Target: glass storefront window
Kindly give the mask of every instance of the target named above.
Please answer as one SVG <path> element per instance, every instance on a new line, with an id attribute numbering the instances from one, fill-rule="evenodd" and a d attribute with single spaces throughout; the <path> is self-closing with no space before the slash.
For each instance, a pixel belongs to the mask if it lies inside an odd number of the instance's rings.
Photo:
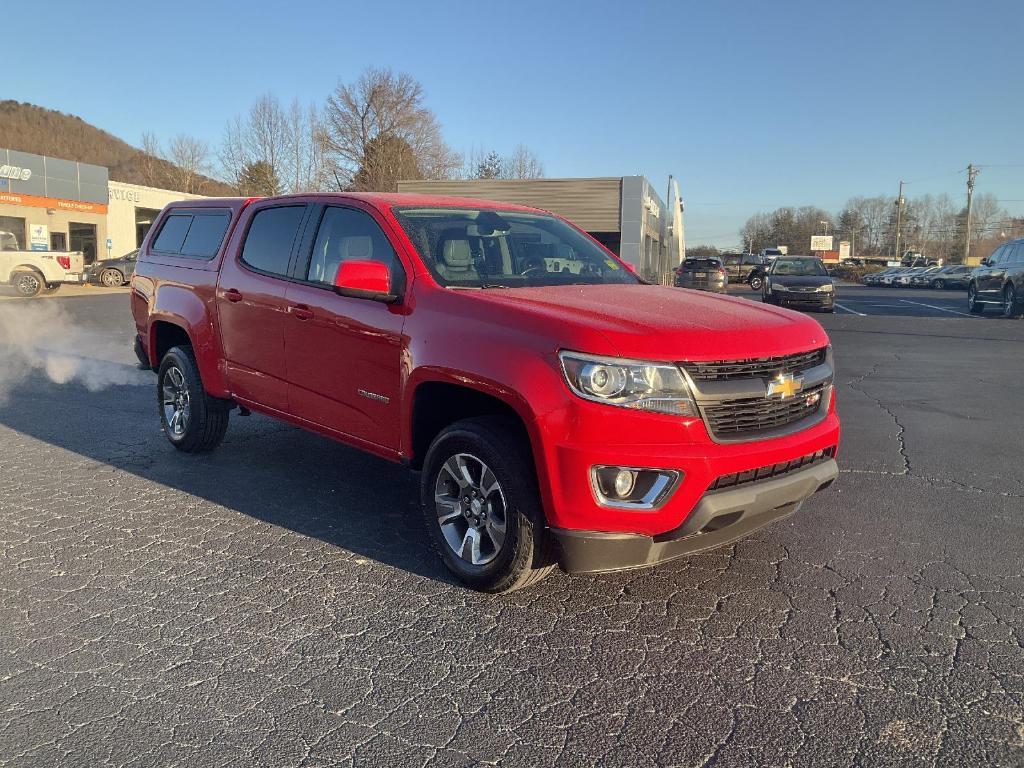
<path id="1" fill-rule="evenodd" d="M 0 250 L 24 250 L 26 247 L 26 220 L 23 218 L 0 216 Z"/>
<path id="2" fill-rule="evenodd" d="M 154 220 L 160 212 L 159 210 L 135 207 L 135 214 L 136 247 L 140 247 Z"/>

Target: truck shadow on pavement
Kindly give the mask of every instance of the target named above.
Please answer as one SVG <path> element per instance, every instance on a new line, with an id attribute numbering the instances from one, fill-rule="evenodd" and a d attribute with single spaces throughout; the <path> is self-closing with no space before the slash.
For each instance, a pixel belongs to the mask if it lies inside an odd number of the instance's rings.
<path id="1" fill-rule="evenodd" d="M 215 453 L 197 456 L 178 453 L 166 440 L 159 427 L 154 386 L 121 386 L 95 393 L 75 384 L 59 386 L 37 376 L 17 387 L 0 406 L 0 424 L 25 436 L 4 437 L 5 449 L 39 452 L 42 476 L 53 471 L 54 454 L 31 444 L 30 437 L 84 457 L 56 470 L 77 497 L 93 496 L 102 505 L 114 495 L 132 510 L 132 526 L 145 525 L 147 516 L 154 515 L 153 526 L 166 526 L 166 514 L 209 514 L 213 526 L 219 511 L 190 504 L 188 499 L 158 492 L 134 478 L 145 480 L 348 551 L 433 580 L 455 583 L 429 545 L 418 506 L 418 476 L 398 465 L 256 414 L 243 418 L 233 411 L 226 440 Z M 130 503 L 137 496 L 138 508 Z"/>

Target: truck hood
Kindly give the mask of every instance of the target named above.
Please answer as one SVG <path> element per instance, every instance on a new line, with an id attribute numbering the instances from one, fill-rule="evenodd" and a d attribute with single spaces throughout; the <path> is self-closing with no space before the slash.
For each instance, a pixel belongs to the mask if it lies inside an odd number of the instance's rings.
<path id="1" fill-rule="evenodd" d="M 648 285 L 588 285 L 507 289 L 489 289 L 472 292 L 475 300 L 498 306 L 509 324 L 516 323 L 516 314 L 540 321 L 530 326 L 559 329 L 557 342 L 560 347 L 586 352 L 657 361 L 742 359 L 786 355 L 827 345 L 829 337 L 816 321 L 799 313 L 745 299 L 683 289 Z"/>

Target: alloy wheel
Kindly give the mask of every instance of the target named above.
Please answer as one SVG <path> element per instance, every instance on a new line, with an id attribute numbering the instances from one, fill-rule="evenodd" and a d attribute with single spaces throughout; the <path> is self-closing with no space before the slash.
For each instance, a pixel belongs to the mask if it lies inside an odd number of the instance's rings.
<path id="1" fill-rule="evenodd" d="M 1012 318 L 1016 316 L 1016 305 L 1017 301 L 1014 287 L 1008 284 L 1004 290 L 1004 296 L 1003 313 L 1005 317 Z"/>
<path id="2" fill-rule="evenodd" d="M 507 507 L 504 492 L 495 474 L 482 460 L 468 453 L 458 453 L 449 457 L 438 472 L 434 493 L 437 518 L 444 539 L 453 552 L 468 564 L 482 566 L 492 562 L 501 552 L 506 537 Z"/>
<path id="3" fill-rule="evenodd" d="M 39 280 L 34 274 L 25 272 L 19 275 L 14 285 L 20 294 L 28 296 L 35 296 L 41 289 L 41 285 Z"/>
<path id="4" fill-rule="evenodd" d="M 115 270 L 111 269 L 106 269 L 101 275 L 101 281 L 105 287 L 119 287 L 122 283 L 122 279 L 119 273 Z"/>
<path id="5" fill-rule="evenodd" d="M 164 418 L 168 429 L 174 437 L 180 437 L 185 434 L 191 417 L 190 396 L 185 378 L 179 367 L 171 366 L 165 372 L 162 389 L 162 403 Z"/>

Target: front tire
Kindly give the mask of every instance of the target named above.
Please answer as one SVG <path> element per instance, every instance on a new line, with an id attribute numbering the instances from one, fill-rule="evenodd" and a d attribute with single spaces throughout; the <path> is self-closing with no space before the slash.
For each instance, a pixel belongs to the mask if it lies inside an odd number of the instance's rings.
<path id="1" fill-rule="evenodd" d="M 178 346 L 169 350 L 161 362 L 158 373 L 157 396 L 163 430 L 168 439 L 178 450 L 188 453 L 200 453 L 212 451 L 221 443 L 227 429 L 229 417 L 229 405 L 208 395 L 204 389 L 194 355 L 190 347 Z"/>
<path id="2" fill-rule="evenodd" d="M 463 419 L 448 427 L 437 436 L 428 450 L 421 475 L 421 502 L 428 535 L 448 569 L 465 584 L 480 591 L 498 593 L 523 588 L 539 582 L 553 570 L 555 561 L 552 541 L 546 530 L 529 444 L 511 421 L 497 417 Z"/>
<path id="3" fill-rule="evenodd" d="M 1003 296 L 1003 313 L 1004 317 L 1011 319 L 1019 317 L 1021 313 L 1015 288 L 1012 284 L 1008 284 L 1004 289 Z"/>
<path id="4" fill-rule="evenodd" d="M 932 282 L 932 288 L 936 289 L 941 290 L 945 289 L 946 285 L 944 279 L 937 279 Z"/>
<path id="5" fill-rule="evenodd" d="M 969 284 L 967 293 L 968 309 L 971 314 L 980 315 L 984 313 L 985 305 L 978 300 L 976 284 Z"/>

